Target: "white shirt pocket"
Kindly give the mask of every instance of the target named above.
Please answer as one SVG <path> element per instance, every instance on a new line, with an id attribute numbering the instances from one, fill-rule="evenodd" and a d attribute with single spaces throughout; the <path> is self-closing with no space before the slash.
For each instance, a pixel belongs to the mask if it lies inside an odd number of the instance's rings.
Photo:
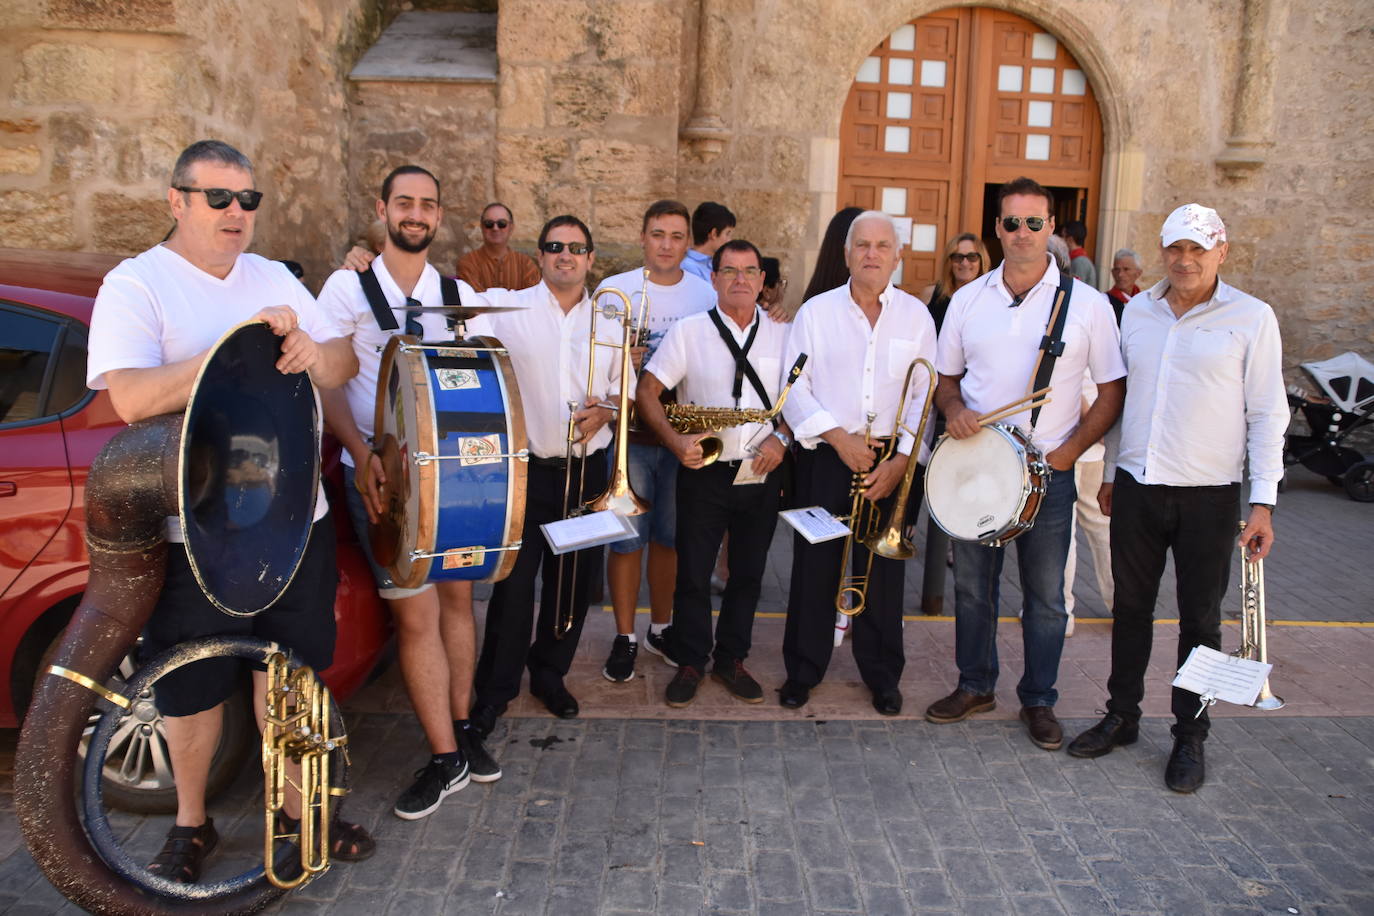
<path id="1" fill-rule="evenodd" d="M 888 363 L 887 372 L 894 379 L 903 379 L 912 361 L 920 355 L 918 341 L 906 339 L 892 339 L 889 344 Z"/>

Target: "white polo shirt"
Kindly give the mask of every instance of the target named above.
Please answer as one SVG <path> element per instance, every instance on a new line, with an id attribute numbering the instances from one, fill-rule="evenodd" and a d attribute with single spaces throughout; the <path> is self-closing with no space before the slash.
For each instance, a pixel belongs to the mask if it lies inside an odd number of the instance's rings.
<path id="1" fill-rule="evenodd" d="M 906 372 L 913 359 L 921 357 L 934 362 L 936 346 L 935 324 L 922 301 L 890 285 L 880 295 L 881 310 L 873 326 L 851 295 L 849 282 L 805 301 L 792 324 L 782 363 L 789 368 L 801 352 L 809 354 L 805 368 L 782 411 L 801 446 L 815 449 L 825 431 L 837 427 L 862 436 L 872 412 L 871 435 L 880 439 L 892 432 Z M 920 420 L 930 376 L 918 369 L 907 408 L 906 424 L 913 429 Z M 910 433 L 902 432 L 897 451 L 909 455 L 914 441 Z M 928 449 L 923 441 L 920 461 L 925 459 Z"/>
<path id="2" fill-rule="evenodd" d="M 538 285 L 519 291 L 492 289 L 473 296 L 494 306 L 515 306 L 515 311 L 479 315 L 466 322 L 469 337 L 488 335 L 498 338 L 508 350 L 517 379 L 531 454 L 543 458 L 562 458 L 566 454 L 570 400 L 579 408 L 585 402 L 592 303 L 584 291 L 581 301 L 566 315 L 543 280 Z M 615 403 L 620 393 L 620 355 L 614 348 L 598 347 L 592 397 Z M 597 317 L 597 340 L 618 344 L 622 341 L 621 323 Z M 607 446 L 612 438 L 612 425 L 605 425 L 591 438 L 586 449 L 589 455 Z M 632 369 L 628 390 L 633 397 L 635 382 Z"/>
<path id="3" fill-rule="evenodd" d="M 1166 298 L 1167 279 L 1131 298 L 1122 314 L 1121 339 L 1128 375 L 1126 399 L 1121 421 L 1108 438 L 1104 481 L 1112 481 L 1119 466 L 1141 483 L 1175 486 L 1215 486 L 1241 481 L 1247 458 L 1251 480 L 1249 502 L 1274 504 L 1283 474 L 1282 448 L 1289 417 L 1282 371 L 1282 348 L 1277 321 L 1271 306 L 1219 280 L 1212 298 L 1176 318 Z"/>
<path id="4" fill-rule="evenodd" d="M 681 318 L 666 334 L 644 371 L 654 375 L 667 388 L 677 388 L 678 403 L 717 407 L 761 409 L 765 407 L 747 376 L 743 378 L 739 403 L 733 398 L 735 360 L 711 318 L 711 314 L 718 314 L 737 345 L 742 349 L 754 327 L 759 328 L 747 357 L 770 399 L 775 405 L 782 383 L 782 357 L 787 335 L 787 326 L 770 320 L 756 305 L 751 323 L 742 328 L 718 308 Z M 751 445 L 756 447 L 772 429 L 772 425 L 751 423 L 716 432 L 723 444 L 722 461 L 738 461 L 750 456 L 747 450 Z"/>
<path id="5" fill-rule="evenodd" d="M 371 443 L 374 432 L 378 372 L 382 353 L 390 337 L 405 334 L 405 296 L 386 268 L 383 255 L 373 260 L 372 268 L 397 325 L 395 330 L 382 330 L 372 312 L 357 272 L 349 270 L 336 270 L 326 281 L 319 294 L 318 304 L 346 336 L 350 336 L 359 365 L 358 373 L 344 385 L 344 390 L 355 424 L 365 440 Z M 443 306 L 440 277 L 436 269 L 427 263 L 410 296 L 426 307 Z M 445 341 L 454 338 L 443 312 L 424 312 L 419 316 L 424 341 Z M 475 302 L 476 294 L 466 282 L 458 280 L 460 299 L 464 302 Z M 344 449 L 341 459 L 347 466 L 353 466 L 352 456 Z"/>
<path id="6" fill-rule="evenodd" d="M 1047 328 L 1061 273 L 1048 255 L 1048 268 L 1040 280 L 1016 306 L 1003 281 L 1003 265 L 961 287 L 952 297 L 939 337 L 937 369 L 941 375 L 963 377 L 960 386 L 964 404 L 981 416 L 1029 394 L 1040 345 Z M 1081 397 L 1084 372 L 1098 385 L 1125 377 L 1114 313 L 1103 294 L 1074 279 L 1063 336 L 1064 352 L 1054 363 L 1049 403 L 1041 410 L 1032 441 L 1047 453 L 1060 445 L 1076 430 L 1081 418 Z M 999 421 L 1030 432 L 1030 411 L 1026 410 Z"/>

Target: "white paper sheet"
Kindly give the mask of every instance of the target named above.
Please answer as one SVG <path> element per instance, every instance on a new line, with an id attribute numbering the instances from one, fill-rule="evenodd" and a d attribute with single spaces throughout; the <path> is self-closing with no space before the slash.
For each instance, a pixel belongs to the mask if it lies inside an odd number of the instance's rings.
<path id="1" fill-rule="evenodd" d="M 629 521 L 610 510 L 577 516 L 541 525 L 541 530 L 555 555 L 615 542 L 634 536 L 634 528 Z"/>
<path id="2" fill-rule="evenodd" d="M 1173 685 L 1197 693 L 1207 701 L 1220 700 L 1239 705 L 1253 705 L 1272 668 L 1272 664 L 1244 659 L 1198 645 L 1192 651 L 1173 681 Z"/>
<path id="3" fill-rule="evenodd" d="M 821 506 L 809 507 L 782 511 L 778 515 L 811 543 L 819 543 L 843 537 L 851 530 L 842 522 Z"/>

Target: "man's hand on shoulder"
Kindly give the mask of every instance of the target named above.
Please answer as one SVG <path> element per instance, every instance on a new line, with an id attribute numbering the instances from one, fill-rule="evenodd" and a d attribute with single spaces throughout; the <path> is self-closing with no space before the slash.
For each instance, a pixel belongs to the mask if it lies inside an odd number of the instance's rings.
<path id="1" fill-rule="evenodd" d="M 346 254 L 340 268 L 357 272 L 361 272 L 369 269 L 370 265 L 377 255 L 369 250 L 359 246 L 354 246 Z"/>

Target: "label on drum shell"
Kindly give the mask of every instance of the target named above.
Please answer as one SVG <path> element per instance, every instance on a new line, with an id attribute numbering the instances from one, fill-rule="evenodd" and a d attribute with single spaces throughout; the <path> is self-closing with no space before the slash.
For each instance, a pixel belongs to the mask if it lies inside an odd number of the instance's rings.
<path id="1" fill-rule="evenodd" d="M 446 570 L 474 567 L 482 565 L 485 561 L 485 548 L 481 546 L 454 548 L 444 551 L 442 559 L 442 568 Z"/>
<path id="2" fill-rule="evenodd" d="M 460 464 L 465 467 L 470 466 L 499 463 L 502 459 L 498 457 L 501 453 L 501 439 L 499 435 L 490 435 L 477 437 L 463 437 L 459 439 L 458 448 L 458 453 L 461 457 Z"/>
<path id="3" fill-rule="evenodd" d="M 478 389 L 482 387 L 478 372 L 472 369 L 460 368 L 438 368 L 435 372 L 439 387 L 443 390 Z"/>

